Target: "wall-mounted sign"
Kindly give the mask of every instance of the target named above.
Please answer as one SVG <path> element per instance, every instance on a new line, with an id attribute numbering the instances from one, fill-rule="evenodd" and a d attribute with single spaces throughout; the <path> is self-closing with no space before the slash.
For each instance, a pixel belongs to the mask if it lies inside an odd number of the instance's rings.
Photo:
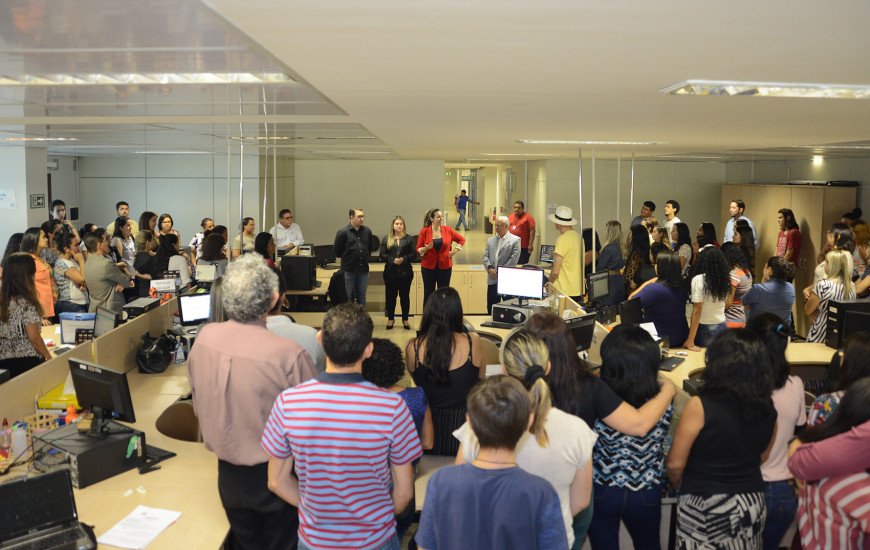
<path id="1" fill-rule="evenodd" d="M 15 190 L 6 190 L 0 189 L 0 209 L 14 209 L 16 205 L 15 196 Z"/>
<path id="2" fill-rule="evenodd" d="M 46 207 L 45 206 L 45 194 L 30 194 L 30 209 L 42 208 Z"/>

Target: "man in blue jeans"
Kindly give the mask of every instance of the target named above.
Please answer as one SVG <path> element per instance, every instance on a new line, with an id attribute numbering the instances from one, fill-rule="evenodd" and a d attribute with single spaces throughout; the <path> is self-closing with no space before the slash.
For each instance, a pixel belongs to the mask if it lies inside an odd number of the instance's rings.
<path id="1" fill-rule="evenodd" d="M 455 227 L 457 231 L 461 224 L 465 230 L 469 230 L 466 221 L 467 203 L 470 202 L 474 204 L 480 204 L 479 202 L 471 200 L 467 195 L 466 190 L 461 190 L 461 194 L 457 197 L 455 202 L 459 216 L 459 219 Z"/>
<path id="2" fill-rule="evenodd" d="M 368 262 L 372 234 L 370 229 L 364 225 L 364 213 L 362 209 L 355 207 L 349 210 L 350 223 L 337 232 L 334 242 L 334 251 L 336 258 L 340 258 L 341 268 L 344 274 L 348 302 L 355 302 L 365 309 L 369 269 Z"/>

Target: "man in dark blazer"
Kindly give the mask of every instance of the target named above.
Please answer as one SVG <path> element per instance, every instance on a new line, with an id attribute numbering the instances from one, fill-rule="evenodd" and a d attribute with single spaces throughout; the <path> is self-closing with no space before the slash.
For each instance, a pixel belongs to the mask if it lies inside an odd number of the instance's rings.
<path id="1" fill-rule="evenodd" d="M 499 301 L 497 293 L 497 266 L 515 267 L 519 259 L 521 250 L 520 246 L 521 242 L 520 237 L 509 233 L 509 219 L 505 216 L 498 216 L 495 225 L 496 234 L 488 239 L 482 261 L 484 267 L 488 273 L 487 304 L 488 313 L 492 312 L 492 306 Z"/>

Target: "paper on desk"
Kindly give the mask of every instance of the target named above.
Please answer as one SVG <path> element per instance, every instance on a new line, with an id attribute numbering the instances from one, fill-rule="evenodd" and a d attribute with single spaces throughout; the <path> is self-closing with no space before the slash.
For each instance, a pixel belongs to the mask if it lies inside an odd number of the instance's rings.
<path id="1" fill-rule="evenodd" d="M 502 373 L 501 364 L 486 364 L 486 377 L 501 375 Z"/>
<path id="2" fill-rule="evenodd" d="M 177 520 L 181 516 L 181 512 L 153 508 L 139 505 L 133 512 L 114 526 L 107 532 L 98 538 L 98 543 L 124 548 L 139 550 L 143 549 L 155 539 L 160 533 Z"/>
<path id="3" fill-rule="evenodd" d="M 647 331 L 654 339 L 658 338 L 657 330 L 656 329 L 654 323 L 650 322 L 645 323 L 640 323 L 640 327 Z"/>

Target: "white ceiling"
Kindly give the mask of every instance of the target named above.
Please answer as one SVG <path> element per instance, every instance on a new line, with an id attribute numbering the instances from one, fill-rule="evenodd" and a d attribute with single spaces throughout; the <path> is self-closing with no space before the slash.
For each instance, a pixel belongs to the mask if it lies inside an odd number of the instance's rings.
<path id="1" fill-rule="evenodd" d="M 76 142 L 29 142 L 65 154 L 117 154 L 180 151 L 196 154 L 225 153 L 228 136 L 280 135 L 280 154 L 297 158 L 512 159 L 576 156 L 578 145 L 527 145 L 514 142 L 518 139 L 657 141 L 655 146 L 596 146 L 597 156 L 624 154 L 743 158 L 807 156 L 821 151 L 795 147 L 870 142 L 870 103 L 862 100 L 663 96 L 657 90 L 685 79 L 780 81 L 870 85 L 870 2 L 749 1 L 711 2 L 663 0 L 559 1 L 381 1 L 212 0 L 210 8 L 191 0 L 11 0 L 0 7 L 0 75 L 107 72 L 283 71 L 298 80 L 291 85 L 189 85 L 121 87 L 0 87 L 0 146 L 21 146 L 8 137 L 69 137 Z M 869 149 L 831 149 L 824 156 L 870 156 Z"/>

